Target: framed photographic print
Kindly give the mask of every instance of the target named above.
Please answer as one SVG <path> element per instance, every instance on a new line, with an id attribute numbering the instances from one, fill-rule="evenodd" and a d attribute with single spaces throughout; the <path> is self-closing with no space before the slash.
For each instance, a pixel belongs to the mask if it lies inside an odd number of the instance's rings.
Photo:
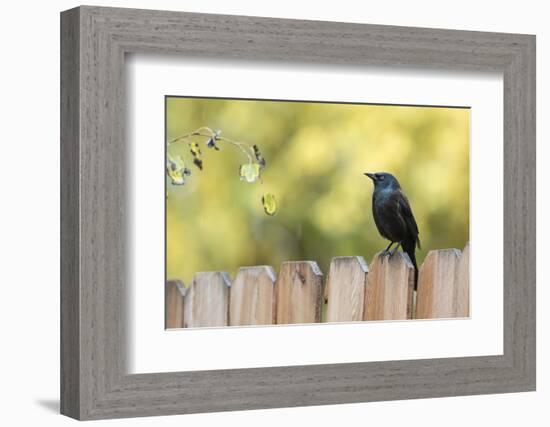
<path id="1" fill-rule="evenodd" d="M 81 420 L 535 390 L 535 37 L 528 35 L 441 30 L 82 6 L 61 14 L 62 65 L 61 70 L 62 170 L 61 413 Z"/>

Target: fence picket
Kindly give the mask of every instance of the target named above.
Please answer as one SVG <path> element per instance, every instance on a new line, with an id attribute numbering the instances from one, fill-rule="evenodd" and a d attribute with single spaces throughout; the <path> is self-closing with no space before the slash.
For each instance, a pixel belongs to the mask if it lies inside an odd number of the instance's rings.
<path id="1" fill-rule="evenodd" d="M 469 243 L 467 243 L 461 254 L 457 268 L 455 280 L 456 280 L 455 291 L 455 311 L 454 313 L 456 317 L 468 317 L 469 315 L 469 262 L 470 256 Z"/>
<path id="2" fill-rule="evenodd" d="M 230 295 L 229 322 L 230 326 L 254 325 L 266 325 L 275 323 L 275 282 L 276 278 L 274 270 L 271 266 L 255 266 L 253 267 L 242 267 L 240 268 L 234 281 L 231 286 Z"/>
<path id="3" fill-rule="evenodd" d="M 337 257 L 332 259 L 329 270 L 328 278 L 325 290 L 325 297 L 327 301 L 327 322 L 363 321 L 364 309 L 365 288 L 367 281 L 368 267 L 363 257 L 357 256 L 349 256 L 347 257 Z"/>
<path id="4" fill-rule="evenodd" d="M 414 268 L 408 256 L 402 252 L 398 251 L 391 257 L 377 253 L 370 264 L 365 297 L 365 311 L 364 320 L 397 320 L 408 319 L 412 318 L 413 304 L 414 278 Z"/>
<path id="5" fill-rule="evenodd" d="M 184 327 L 215 327 L 228 325 L 228 316 L 229 300 L 230 278 L 226 272 L 199 272 L 194 275 L 192 284 L 187 290 L 184 301 Z"/>
<path id="6" fill-rule="evenodd" d="M 183 328 L 183 323 L 184 296 L 186 292 L 186 289 L 181 281 L 177 280 L 172 280 L 166 282 L 165 297 L 165 329 L 176 328 Z"/>
<path id="7" fill-rule="evenodd" d="M 276 319 L 278 324 L 309 323 L 316 323 L 321 321 L 322 289 L 323 276 L 316 262 L 310 261 L 299 261 L 295 262 L 284 262 L 281 266 L 280 270 L 276 283 L 277 307 L 277 314 Z"/>
<path id="8" fill-rule="evenodd" d="M 456 249 L 431 250 L 420 268 L 417 298 L 416 318 L 443 318 L 458 317 L 457 312 L 464 310 L 465 303 L 464 300 L 463 284 L 464 272 L 468 270 L 468 256 L 464 257 L 461 264 L 461 252 Z"/>

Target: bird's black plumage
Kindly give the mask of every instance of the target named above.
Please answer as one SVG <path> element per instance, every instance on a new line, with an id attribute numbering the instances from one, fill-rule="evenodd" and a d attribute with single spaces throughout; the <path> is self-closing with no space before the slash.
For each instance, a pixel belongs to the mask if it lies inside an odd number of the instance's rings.
<path id="1" fill-rule="evenodd" d="M 392 256 L 400 245 L 408 256 L 413 264 L 415 271 L 415 281 L 414 288 L 417 289 L 418 269 L 415 254 L 415 249 L 417 245 L 420 249 L 420 244 L 418 227 L 410 206 L 408 199 L 402 190 L 398 181 L 394 176 L 388 173 L 380 172 L 382 173 L 364 173 L 374 182 L 374 190 L 372 200 L 372 208 L 374 221 L 379 232 L 384 238 L 390 240 L 390 244 L 383 253 L 388 253 L 391 246 L 396 242 L 397 245 L 390 254 Z"/>

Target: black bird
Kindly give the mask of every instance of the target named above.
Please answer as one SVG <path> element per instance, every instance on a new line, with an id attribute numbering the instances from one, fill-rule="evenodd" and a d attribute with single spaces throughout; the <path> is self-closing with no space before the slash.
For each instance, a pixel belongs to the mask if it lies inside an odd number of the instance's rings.
<path id="1" fill-rule="evenodd" d="M 390 257 L 398 250 L 399 246 L 401 246 L 412 262 L 415 270 L 415 279 L 414 288 L 416 291 L 418 279 L 418 269 L 415 254 L 415 249 L 417 245 L 420 249 L 419 231 L 408 200 L 401 188 L 399 182 L 392 174 L 383 172 L 381 173 L 364 173 L 374 182 L 374 189 L 372 201 L 373 216 L 377 229 L 382 236 L 391 242 L 383 252 L 384 256 L 389 253 Z M 396 242 L 397 246 L 390 252 L 389 250 Z"/>

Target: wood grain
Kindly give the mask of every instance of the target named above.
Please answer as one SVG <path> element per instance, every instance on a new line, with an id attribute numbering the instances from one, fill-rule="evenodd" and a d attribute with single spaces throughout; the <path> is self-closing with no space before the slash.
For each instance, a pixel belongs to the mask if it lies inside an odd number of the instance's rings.
<path id="1" fill-rule="evenodd" d="M 320 322 L 321 316 L 323 276 L 317 264 L 312 261 L 299 261 L 295 262 L 284 262 L 281 266 L 279 274 L 276 283 L 277 307 L 277 313 L 276 320 L 278 324 L 311 323 L 315 323 Z"/>
<path id="2" fill-rule="evenodd" d="M 367 283 L 368 267 L 363 257 L 357 256 L 349 256 L 347 257 L 337 257 L 332 259 L 329 269 L 328 279 L 325 289 L 325 298 L 327 301 L 327 322 L 336 322 L 359 321 L 363 320 L 365 289 Z"/>
<path id="3" fill-rule="evenodd" d="M 79 145 L 80 117 L 79 110 L 81 91 L 79 76 L 80 65 L 80 12 L 76 9 L 65 12 L 61 24 L 61 80 L 62 100 L 60 113 L 62 126 L 61 131 L 60 163 L 62 167 L 61 174 L 61 209 L 60 227 L 61 231 L 60 254 L 61 291 L 60 300 L 60 342 L 61 346 L 60 363 L 61 376 L 60 381 L 61 388 L 60 409 L 61 413 L 79 419 L 83 411 L 81 400 L 86 384 L 81 384 L 81 337 L 80 328 L 82 317 L 80 300 L 82 292 L 80 280 L 80 214 L 79 209 L 80 195 L 80 160 Z"/>
<path id="4" fill-rule="evenodd" d="M 391 257 L 382 255 L 380 253 L 376 254 L 370 265 L 364 302 L 365 306 L 364 315 L 364 320 L 395 320 L 410 319 L 412 316 L 412 310 L 414 286 L 414 268 L 407 255 L 399 251 Z"/>
<path id="5" fill-rule="evenodd" d="M 229 291 L 231 282 L 229 276 L 226 272 L 199 272 L 194 275 L 192 283 L 186 292 L 184 304 L 184 327 L 187 328 L 228 326 Z"/>
<path id="6" fill-rule="evenodd" d="M 459 259 L 456 271 L 455 282 L 455 294 L 454 298 L 455 302 L 454 313 L 454 317 L 468 317 L 470 313 L 470 245 L 468 242 L 462 252 Z"/>
<path id="7" fill-rule="evenodd" d="M 181 281 L 177 280 L 170 280 L 172 281 L 167 281 L 165 291 L 165 329 L 176 328 L 182 328 L 184 324 L 183 320 L 184 314 L 184 296 L 186 292 L 186 289 Z"/>
<path id="8" fill-rule="evenodd" d="M 536 43 L 533 35 L 510 34 L 218 15 L 94 7 L 85 6 L 62 13 L 61 98 L 61 191 L 62 233 L 61 300 L 62 320 L 61 343 L 61 413 L 80 419 L 94 419 L 314 405 L 535 390 L 536 380 L 535 322 L 536 316 L 535 268 L 536 260 L 536 156 L 535 131 Z M 366 65 L 427 69 L 496 71 L 504 77 L 504 222 L 503 355 L 490 356 L 295 366 L 185 372 L 130 374 L 127 350 L 127 306 L 129 286 L 129 235 L 128 136 L 125 132 L 126 102 L 125 59 L 136 53 L 168 54 L 224 60 L 261 60 L 297 64 L 344 64 L 357 70 Z"/>
<path id="9" fill-rule="evenodd" d="M 461 252 L 456 249 L 431 250 L 420 268 L 419 274 L 417 296 L 416 318 L 420 319 L 433 318 L 447 318 L 458 317 L 459 310 L 463 310 L 468 303 L 465 299 L 468 295 L 467 285 L 458 281 L 467 277 L 463 272 L 468 270 L 468 257 L 463 257 L 461 263 Z"/>
<path id="10" fill-rule="evenodd" d="M 274 324 L 276 319 L 276 309 L 275 286 L 276 276 L 272 266 L 255 266 L 253 267 L 244 267 L 240 268 L 235 279 L 232 284 L 230 293 L 229 326 L 258 325 L 265 325 Z"/>

